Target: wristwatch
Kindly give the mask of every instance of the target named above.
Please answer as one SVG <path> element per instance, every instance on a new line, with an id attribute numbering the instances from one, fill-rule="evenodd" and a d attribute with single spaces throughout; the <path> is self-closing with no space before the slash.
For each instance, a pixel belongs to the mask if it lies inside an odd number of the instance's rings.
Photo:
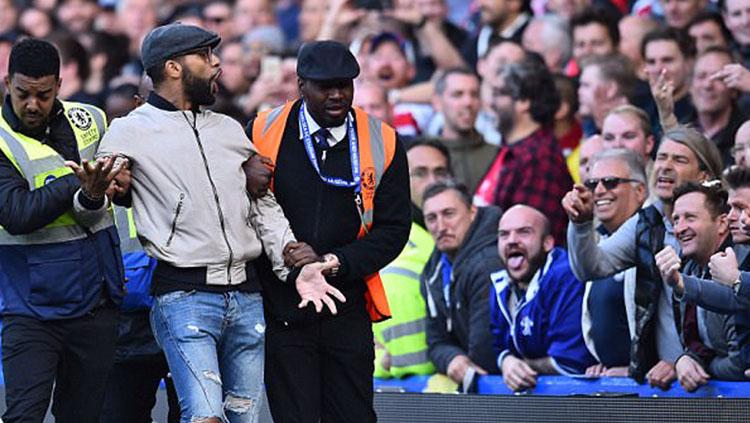
<path id="1" fill-rule="evenodd" d="M 335 277 L 337 276 L 340 266 L 340 261 L 336 255 L 332 253 L 328 253 L 323 256 L 323 257 L 326 262 L 331 261 L 335 261 L 336 265 L 330 269 L 328 271 L 328 276 Z"/>
<path id="2" fill-rule="evenodd" d="M 741 280 L 738 276 L 738 278 L 732 285 L 732 289 L 735 295 L 738 295 L 741 287 Z"/>

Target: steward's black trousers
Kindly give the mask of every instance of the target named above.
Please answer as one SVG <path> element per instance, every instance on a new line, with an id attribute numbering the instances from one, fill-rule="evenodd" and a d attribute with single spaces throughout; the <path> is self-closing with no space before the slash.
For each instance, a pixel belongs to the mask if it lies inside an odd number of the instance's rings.
<path id="1" fill-rule="evenodd" d="M 54 399 L 51 411 L 57 422 L 98 423 L 103 402 L 106 382 L 113 363 L 117 334 L 118 308 L 112 304 L 107 303 L 78 318 L 52 321 L 42 321 L 31 317 L 15 316 L 4 316 L 2 332 L 2 358 L 5 381 L 7 409 L 2 418 L 5 423 L 28 422 L 38 423 L 43 421 L 49 404 L 54 382 Z"/>
<path id="2" fill-rule="evenodd" d="M 275 423 L 300 422 L 339 422 L 343 423 L 358 422 L 374 422 L 376 418 L 373 407 L 373 383 L 374 357 L 372 325 L 363 305 L 342 310 L 339 315 L 323 317 L 315 321 L 296 324 L 267 319 L 265 366 L 265 381 L 271 414 Z"/>

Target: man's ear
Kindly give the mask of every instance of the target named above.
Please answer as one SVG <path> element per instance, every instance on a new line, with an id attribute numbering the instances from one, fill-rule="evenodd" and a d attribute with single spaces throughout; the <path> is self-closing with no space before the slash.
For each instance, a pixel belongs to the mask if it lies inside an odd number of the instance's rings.
<path id="1" fill-rule="evenodd" d="M 543 243 L 543 248 L 545 252 L 545 253 L 549 253 L 554 247 L 555 244 L 554 237 L 550 234 L 544 236 Z"/>
<path id="2" fill-rule="evenodd" d="M 717 217 L 718 221 L 718 228 L 719 234 L 724 234 L 728 232 L 729 230 L 728 214 L 724 213 Z"/>
<path id="3" fill-rule="evenodd" d="M 515 100 L 514 104 L 517 114 L 519 115 L 530 112 L 530 108 L 531 102 L 529 99 L 517 99 L 519 100 Z"/>
<path id="4" fill-rule="evenodd" d="M 411 82 L 414 78 L 416 75 L 416 67 L 415 65 L 410 63 L 409 66 L 408 71 L 407 73 L 409 82 Z"/>
<path id="5" fill-rule="evenodd" d="M 475 218 L 478 211 L 478 207 L 472 204 L 470 208 L 470 218 L 473 223 L 474 218 Z"/>
<path id="6" fill-rule="evenodd" d="M 650 156 L 653 151 L 655 144 L 654 136 L 653 135 L 649 135 L 646 139 L 646 154 Z"/>
<path id="7" fill-rule="evenodd" d="M 643 204 L 647 196 L 647 192 L 646 185 L 644 184 L 636 184 L 638 185 L 634 188 L 638 199 L 639 204 Z"/>
<path id="8" fill-rule="evenodd" d="M 167 60 L 164 64 L 164 69 L 165 75 L 169 78 L 176 79 L 180 79 L 183 69 L 183 65 L 179 62 L 175 60 Z"/>
<path id="9" fill-rule="evenodd" d="M 613 81 L 608 81 L 606 82 L 605 83 L 605 89 L 606 97 L 609 101 L 609 99 L 613 99 L 619 95 L 619 90 L 617 84 Z"/>
<path id="10" fill-rule="evenodd" d="M 443 111 L 441 105 L 440 99 L 438 95 L 439 94 L 433 94 L 431 98 L 431 104 L 435 112 L 441 113 Z"/>
<path id="11" fill-rule="evenodd" d="M 560 106 L 555 113 L 554 118 L 555 120 L 559 120 L 563 119 L 567 116 L 568 116 L 570 110 L 570 106 L 568 102 L 564 100 L 560 102 Z"/>
<path id="12" fill-rule="evenodd" d="M 487 70 L 488 65 L 485 58 L 482 58 L 478 59 L 476 67 L 478 75 L 482 78 L 486 78 L 486 74 L 488 70 L 488 68 Z"/>
<path id="13" fill-rule="evenodd" d="M 297 81 L 298 93 L 300 98 L 304 99 L 304 94 L 303 96 L 304 91 L 305 81 L 303 78 L 299 78 L 298 76 Z"/>

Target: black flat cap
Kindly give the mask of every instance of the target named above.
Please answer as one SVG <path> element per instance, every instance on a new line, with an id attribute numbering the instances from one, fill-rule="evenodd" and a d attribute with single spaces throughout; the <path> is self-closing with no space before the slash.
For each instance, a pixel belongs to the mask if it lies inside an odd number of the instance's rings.
<path id="1" fill-rule="evenodd" d="M 304 44 L 298 53 L 297 74 L 300 78 L 322 81 L 326 80 L 345 79 L 355 79 L 359 74 L 360 68 L 354 56 L 345 45 L 334 41 L 317 41 Z"/>
<path id="2" fill-rule="evenodd" d="M 189 51 L 206 47 L 214 47 L 220 43 L 221 39 L 215 32 L 208 31 L 196 26 L 177 23 L 155 27 L 144 39 L 141 49 L 141 60 L 145 69 L 148 69 L 166 60 L 180 55 Z"/>

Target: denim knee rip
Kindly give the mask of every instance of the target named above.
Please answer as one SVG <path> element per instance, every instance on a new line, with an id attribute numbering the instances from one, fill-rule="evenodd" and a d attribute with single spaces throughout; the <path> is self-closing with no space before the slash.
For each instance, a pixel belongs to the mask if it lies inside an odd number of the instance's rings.
<path id="1" fill-rule="evenodd" d="M 224 406 L 225 411 L 230 412 L 236 414 L 244 414 L 250 412 L 253 408 L 254 404 L 254 400 L 251 398 L 242 397 L 234 394 L 230 392 L 228 392 L 224 401 Z"/>

